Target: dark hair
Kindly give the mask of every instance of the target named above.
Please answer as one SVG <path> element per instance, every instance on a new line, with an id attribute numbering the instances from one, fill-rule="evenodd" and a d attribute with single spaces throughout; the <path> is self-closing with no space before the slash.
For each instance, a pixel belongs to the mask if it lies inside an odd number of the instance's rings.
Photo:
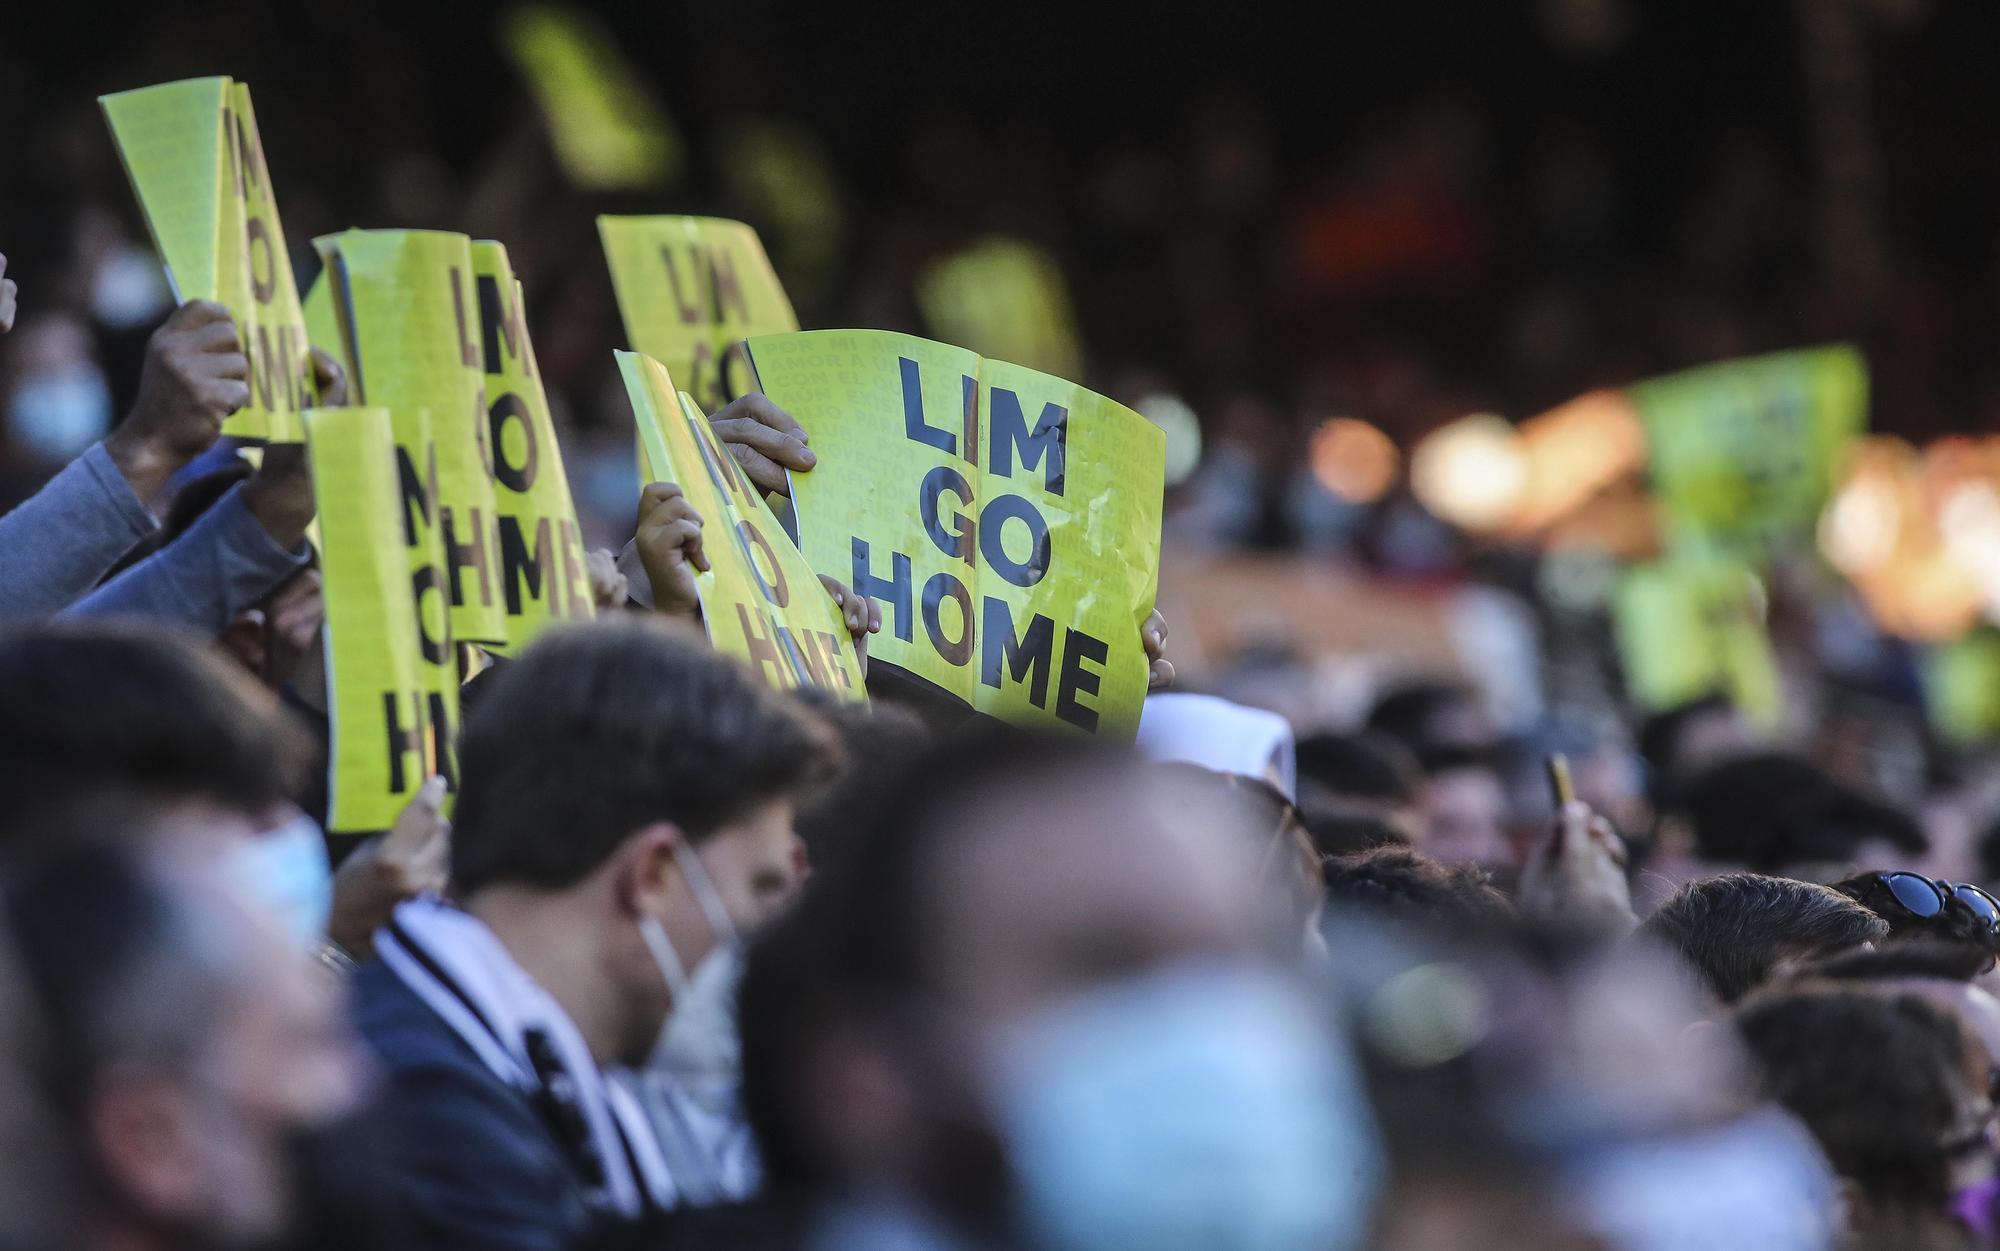
<path id="1" fill-rule="evenodd" d="M 1867 982 L 1915 979 L 1970 983 L 1985 971 L 1993 959 L 1987 953 L 1965 945 L 1920 940 L 1892 941 L 1879 947 L 1845 952 L 1808 964 L 1797 971 L 1798 979 L 1837 982 Z"/>
<path id="2" fill-rule="evenodd" d="M 1487 872 L 1471 864 L 1447 864 L 1405 847 L 1387 846 L 1364 852 L 1327 858 L 1324 864 L 1329 918 L 1346 910 L 1454 938 L 1471 937 L 1507 929 L 1516 918 L 1512 902 L 1493 885 Z"/>
<path id="3" fill-rule="evenodd" d="M 1128 754 L 1096 740 L 1036 734 L 993 722 L 973 723 L 915 760 L 903 783 L 869 825 L 857 831 L 847 854 L 817 885 L 826 894 L 829 966 L 840 982 L 876 993 L 920 993 L 932 986 L 928 955 L 936 946 L 937 906 L 929 870 L 942 851 L 978 824 L 966 814 L 1003 805 L 1019 796 L 1044 793 L 1073 780 L 1107 778 L 1140 768 Z"/>
<path id="4" fill-rule="evenodd" d="M 1295 762 L 1302 795 L 1307 784 L 1313 784 L 1342 799 L 1402 804 L 1413 803 L 1421 780 L 1415 762 L 1406 748 L 1393 740 L 1370 735 L 1321 733 L 1302 738 L 1295 745 Z"/>
<path id="5" fill-rule="evenodd" d="M 1767 1094 L 1807 1124 L 1839 1175 L 1859 1187 L 1875 1207 L 1942 1207 L 1950 1198 L 1952 1163 L 1947 1144 L 1964 1129 L 1959 1120 L 1977 1051 L 1962 1021 L 1950 1010 L 1914 993 L 1803 984 L 1753 995 L 1734 1014 L 1735 1027 L 1761 1069 Z"/>
<path id="6" fill-rule="evenodd" d="M 830 732 L 811 713 L 762 687 L 746 670 L 650 617 L 561 629 L 537 642 L 495 677 L 463 727 L 459 748 L 461 783 L 454 816 L 452 871 L 455 888 L 468 893 L 494 882 L 515 882 L 553 890 L 573 885 L 603 864 L 635 829 L 670 820 L 695 842 L 771 800 L 798 796 L 831 773 L 838 752 Z"/>
<path id="7" fill-rule="evenodd" d="M 796 828 L 816 873 L 830 868 L 842 855 L 856 830 L 865 825 L 932 739 L 922 719 L 904 707 L 879 701 L 869 704 L 821 702 L 805 699 L 840 738 L 845 764 L 838 778 L 817 790 L 798 812 Z"/>
<path id="8" fill-rule="evenodd" d="M 1458 681 L 1432 679 L 1406 682 L 1385 693 L 1372 708 L 1364 727 L 1369 733 L 1382 735 L 1398 742 L 1420 756 L 1429 749 L 1446 745 L 1437 738 L 1435 721 L 1456 705 L 1474 702 L 1475 698 L 1470 688 Z"/>
<path id="9" fill-rule="evenodd" d="M 1738 864 L 1759 872 L 1775 873 L 1805 862 L 1849 863 L 1865 842 L 1885 840 L 1912 857 L 1928 851 L 1928 841 L 1914 821 L 1896 809 L 1839 784 L 1816 765 L 1804 759 L 1780 753 L 1761 753 L 1720 762 L 1696 774 L 1677 790 L 1671 806 L 1689 819 L 1700 856 L 1712 862 Z"/>
<path id="10" fill-rule="evenodd" d="M 1832 884 L 1835 889 L 1867 907 L 1889 925 L 1891 939 L 1901 942 L 1920 940 L 1962 947 L 1989 963 L 2000 949 L 2000 936 L 1948 887 L 1944 892 L 1944 908 L 1935 916 L 1925 919 L 1901 905 L 1879 871 L 1868 871 Z"/>
<path id="11" fill-rule="evenodd" d="M 258 812 L 295 790 L 305 755 L 305 737 L 272 696 L 220 657 L 174 634 L 94 622 L 46 626 L 0 636 L 0 771 L 0 794 L 6 797 L 0 829 L 20 829 L 39 813 L 106 790 L 156 798 L 203 798 L 248 813 Z"/>
<path id="12" fill-rule="evenodd" d="M 1733 712 L 1736 706 L 1729 697 L 1720 693 L 1708 693 L 1652 714 L 1642 721 L 1637 737 L 1637 748 L 1650 770 L 1657 787 L 1670 786 L 1680 769 L 1681 740 L 1689 725 L 1702 717 Z M 1655 799 L 1665 792 L 1656 788 Z"/>
<path id="13" fill-rule="evenodd" d="M 807 1085 L 814 1071 L 814 1049 L 838 1008 L 824 958 L 827 921 L 816 890 L 758 931 L 745 952 L 743 973 L 737 992 L 737 1016 L 741 1047 L 742 1099 L 745 1116 L 756 1141 L 767 1194 L 781 1204 L 789 1204 L 815 1191 L 828 1177 L 829 1167 L 815 1141 Z"/>
<path id="14" fill-rule="evenodd" d="M 1504 784 L 1504 776 L 1498 752 L 1490 748 L 1466 745 L 1441 745 L 1419 752 L 1417 760 L 1422 775 L 1426 780 L 1445 773 L 1467 770 L 1489 772 Z"/>
<path id="15" fill-rule="evenodd" d="M 1689 883 L 1674 893 L 1639 929 L 1681 956 L 1719 1001 L 1731 1004 L 1765 981 L 1785 959 L 1818 959 L 1887 938 L 1889 926 L 1866 908 L 1827 886 L 1750 873 L 1733 873 Z"/>
<path id="16" fill-rule="evenodd" d="M 1324 857 L 1343 856 L 1384 847 L 1408 847 L 1410 839 L 1378 814 L 1348 805 L 1307 805 L 1301 808 L 1301 819 L 1317 851 Z"/>

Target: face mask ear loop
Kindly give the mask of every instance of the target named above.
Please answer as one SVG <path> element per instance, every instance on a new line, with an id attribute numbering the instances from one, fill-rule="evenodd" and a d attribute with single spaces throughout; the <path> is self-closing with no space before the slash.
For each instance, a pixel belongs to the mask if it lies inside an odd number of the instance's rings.
<path id="1" fill-rule="evenodd" d="M 698 854 L 682 838 L 674 842 L 674 855 L 718 943 L 725 946 L 735 943 L 739 937 L 737 929 L 720 895 Z"/>
<path id="2" fill-rule="evenodd" d="M 691 982 L 688 974 L 658 918 L 649 914 L 641 917 L 639 924 L 640 933 L 651 953 L 675 1004 L 686 1002 Z"/>

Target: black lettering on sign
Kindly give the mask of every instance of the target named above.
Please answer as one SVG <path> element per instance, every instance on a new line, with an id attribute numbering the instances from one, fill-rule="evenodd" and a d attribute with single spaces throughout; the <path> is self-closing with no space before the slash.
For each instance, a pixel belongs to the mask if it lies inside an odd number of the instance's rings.
<path id="1" fill-rule="evenodd" d="M 983 600 L 981 683 L 995 689 L 1001 688 L 1003 665 L 1008 679 L 1016 683 L 1028 679 L 1030 702 L 1037 708 L 1045 708 L 1053 647 L 1053 622 L 1047 615 L 1033 614 L 1024 634 L 1016 637 L 1010 605 L 1003 599 L 987 595 Z"/>
<path id="2" fill-rule="evenodd" d="M 254 337 L 245 346 L 255 393 L 266 410 L 275 409 L 280 399 L 288 409 L 294 411 L 302 407 L 302 379 L 294 363 L 304 358 L 294 356 L 292 328 L 277 326 L 277 351 L 273 352 L 271 337 L 273 327 L 259 324 Z"/>
<path id="3" fill-rule="evenodd" d="M 739 602 L 735 606 L 740 626 L 750 654 L 749 663 L 761 681 L 775 689 L 786 689 L 787 660 L 781 652 L 774 623 L 763 613 L 753 611 L 746 605 Z M 770 676 L 764 675 L 767 665 L 771 672 Z"/>
<path id="4" fill-rule="evenodd" d="M 821 658 L 821 662 L 828 673 L 832 682 L 836 682 L 842 689 L 851 689 L 853 684 L 846 668 L 840 663 L 843 636 L 825 631 L 813 630 L 807 632 Z"/>
<path id="5" fill-rule="evenodd" d="M 1021 496 L 1001 495 L 988 502 L 981 513 L 979 524 L 981 554 L 987 564 L 1013 585 L 1024 588 L 1033 586 L 1045 576 L 1051 564 L 1051 539 L 1047 524 L 1038 509 Z M 1026 562 L 1015 562 L 1005 549 L 1005 526 L 1007 521 L 1017 519 L 1027 525 L 1030 537 L 1030 555 Z"/>
<path id="6" fill-rule="evenodd" d="M 463 606 L 468 603 L 461 573 L 468 568 L 475 570 L 478 576 L 480 605 L 490 605 L 493 601 L 492 579 L 490 561 L 493 554 L 488 549 L 482 514 L 476 509 L 466 510 L 467 529 L 471 536 L 469 544 L 457 542 L 458 517 L 454 508 L 440 507 L 441 525 L 446 558 L 450 578 L 451 600 L 454 606 Z"/>
<path id="7" fill-rule="evenodd" d="M 857 595 L 879 601 L 889 608 L 893 635 L 904 642 L 912 642 L 914 634 L 914 615 L 912 611 L 912 561 L 907 554 L 891 552 L 891 577 L 884 578 L 876 574 L 871 567 L 871 550 L 869 544 L 859 537 L 851 537 L 851 586 Z"/>
<path id="8" fill-rule="evenodd" d="M 660 260 L 666 264 L 666 289 L 674 293 L 674 308 L 680 309 L 680 320 L 691 327 L 702 320 L 702 298 L 699 285 L 703 270 L 701 244 L 688 244 L 688 261 L 693 268 L 688 277 L 688 291 L 680 286 L 680 266 L 674 262 L 674 248 L 663 243 L 660 247 Z"/>
<path id="9" fill-rule="evenodd" d="M 719 328 L 732 313 L 740 320 L 747 320 L 749 313 L 741 286 L 735 270 L 734 259 L 727 248 L 708 248 L 703 254 L 710 267 L 713 323 Z"/>
<path id="10" fill-rule="evenodd" d="M 962 667 L 970 660 L 975 644 L 975 618 L 970 593 L 961 581 L 947 573 L 940 573 L 931 577 L 925 585 L 922 599 L 923 619 L 930 642 L 940 657 L 952 665 Z M 948 637 L 943 628 L 940 609 L 945 598 L 957 602 L 961 628 L 956 639 Z"/>
<path id="11" fill-rule="evenodd" d="M 414 695 L 390 691 L 382 694 L 389 783 L 389 791 L 393 794 L 401 794 L 410 789 L 414 779 L 424 775 L 426 760 L 426 730 L 422 702 Z M 410 720 L 406 725 L 402 713 L 405 697 L 409 700 Z M 416 767 L 406 770 L 405 759 L 410 758 Z"/>
<path id="12" fill-rule="evenodd" d="M 520 518 L 504 514 L 498 520 L 503 586 L 507 612 L 511 616 L 521 616 L 525 603 L 542 597 L 543 580 L 547 580 L 551 615 L 562 615 L 565 584 L 556 574 L 550 518 L 537 518 L 532 552 L 525 542 Z"/>
<path id="13" fill-rule="evenodd" d="M 941 553 L 973 564 L 977 524 L 955 507 L 951 513 L 952 528 L 948 531 L 941 521 L 939 507 L 941 493 L 949 488 L 962 504 L 969 508 L 974 502 L 972 488 L 964 477 L 948 464 L 931 468 L 922 481 L 919 499 L 920 517 L 927 535 Z"/>
<path id="14" fill-rule="evenodd" d="M 1084 668 L 1086 661 L 1102 666 L 1108 658 L 1108 647 L 1104 642 L 1073 628 L 1067 628 L 1063 660 L 1058 685 L 1056 714 L 1060 719 L 1087 731 L 1095 731 L 1100 716 L 1095 709 L 1086 707 L 1079 702 L 1078 695 L 1095 696 L 1100 690 L 1101 671 L 1093 672 Z"/>
<path id="15" fill-rule="evenodd" d="M 976 468 L 979 464 L 980 418 L 979 389 L 977 380 L 969 375 L 962 375 L 963 433 L 963 445 L 967 462 Z"/>
<path id="16" fill-rule="evenodd" d="M 899 362 L 903 398 L 904 430 L 907 438 L 951 455 L 957 454 L 957 437 L 953 432 L 931 426 L 926 423 L 922 396 L 920 369 L 917 361 L 903 356 Z"/>
<path id="17" fill-rule="evenodd" d="M 755 380 L 746 340 L 738 339 L 729 343 L 721 353 L 717 370 L 717 407 L 732 401 L 753 389 Z"/>
<path id="18" fill-rule="evenodd" d="M 535 428 L 524 399 L 516 393 L 505 392 L 494 401 L 488 411 L 488 424 L 493 457 L 493 475 L 498 483 L 517 493 L 526 493 L 534 486 L 538 473 L 538 448 Z M 522 454 L 518 463 L 508 459 L 506 431 L 509 420 L 516 422 L 522 437 Z"/>
<path id="19" fill-rule="evenodd" d="M 779 608 L 788 607 L 789 591 L 784 572 L 770 543 L 747 518 L 739 520 L 736 530 L 737 542 L 746 562 L 766 599 Z M 760 550 L 770 570 L 770 578 L 766 578 L 763 566 L 759 562 L 756 554 Z"/>
<path id="20" fill-rule="evenodd" d="M 751 485 L 733 456 L 728 454 L 716 445 L 704 424 L 684 416 L 688 428 L 693 437 L 711 481 L 717 489 L 747 503 L 753 494 Z"/>
<path id="21" fill-rule="evenodd" d="M 826 661 L 815 646 L 811 631 L 802 629 L 796 632 L 782 624 L 777 628 L 787 654 L 792 658 L 794 671 L 801 684 L 823 689 L 830 685 Z"/>
<path id="22" fill-rule="evenodd" d="M 461 363 L 471 367 L 481 367 L 480 346 L 471 333 L 469 324 L 461 273 L 457 266 L 449 266 L 448 271 L 458 337 Z M 484 408 L 483 397 L 479 407 Z"/>
<path id="23" fill-rule="evenodd" d="M 416 547 L 420 540 L 419 517 L 425 534 L 436 524 L 435 507 L 438 490 L 434 444 L 425 447 L 426 462 L 423 474 L 419 475 L 407 449 L 397 446 L 396 454 L 405 525 L 405 542 L 407 547 Z"/>
<path id="24" fill-rule="evenodd" d="M 267 225 L 260 217 L 246 217 L 245 233 L 253 298 L 258 305 L 270 304 L 274 296 L 277 273 L 277 260 Z"/>
<path id="25" fill-rule="evenodd" d="M 414 571 L 412 577 L 413 602 L 415 603 L 420 652 L 426 662 L 433 665 L 444 665 L 450 657 L 450 640 L 448 606 L 443 600 L 442 575 L 434 565 L 425 565 Z M 441 634 L 434 635 L 428 626 L 424 598 L 429 592 L 440 596 L 437 619 L 444 624 Z"/>
<path id="26" fill-rule="evenodd" d="M 992 471 L 1002 477 L 1013 477 L 1016 455 L 1024 471 L 1042 466 L 1044 490 L 1059 497 L 1064 494 L 1067 412 L 1053 401 L 1045 405 L 1032 430 L 1028 428 L 1018 394 L 996 386 L 991 392 L 990 415 L 992 448 L 989 461 Z"/>
<path id="27" fill-rule="evenodd" d="M 456 791 L 458 780 L 454 746 L 451 741 L 454 719 L 447 714 L 443 693 L 429 692 L 426 696 L 426 703 L 429 710 L 428 727 L 432 746 L 431 763 L 435 771 L 445 777 L 449 789 Z"/>
<path id="28" fill-rule="evenodd" d="M 484 368 L 488 375 L 497 375 L 505 370 L 505 362 L 522 359 L 526 332 L 521 308 L 512 291 L 503 291 L 495 275 L 481 274 L 476 279 L 481 325 Z M 523 369 L 532 377 L 532 358 L 522 362 Z"/>
<path id="29" fill-rule="evenodd" d="M 224 112 L 225 133 L 234 138 L 234 162 L 238 179 L 238 195 L 247 198 L 249 186 L 262 188 L 268 186 L 268 175 L 260 145 L 253 139 L 248 124 L 242 114 L 231 109 Z"/>

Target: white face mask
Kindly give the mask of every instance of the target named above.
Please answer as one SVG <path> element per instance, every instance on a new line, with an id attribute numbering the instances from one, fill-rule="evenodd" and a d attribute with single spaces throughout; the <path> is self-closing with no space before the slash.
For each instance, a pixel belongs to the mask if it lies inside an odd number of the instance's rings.
<path id="1" fill-rule="evenodd" d="M 734 1015 L 734 986 L 740 971 L 738 930 L 700 857 L 682 840 L 674 844 L 675 858 L 716 942 L 692 975 L 674 948 L 659 918 L 649 915 L 640 918 L 641 933 L 671 995 L 672 1004 L 652 1053 L 652 1064 L 658 1067 L 663 1056 L 684 1057 L 698 1063 L 724 1047 L 713 1034 L 720 1029 L 726 1036 L 726 1047 L 732 1069 L 738 1054 Z"/>
<path id="2" fill-rule="evenodd" d="M 301 811 L 277 828 L 243 841 L 225 853 L 224 874 L 255 906 L 264 909 L 307 951 L 323 943 L 332 906 L 333 882 L 330 863 L 320 827 Z"/>
<path id="3" fill-rule="evenodd" d="M 1191 963 L 1083 992 L 1018 1024 L 997 1053 L 992 1092 L 1015 1167 L 1024 1217 L 1036 1245 L 1060 1251 L 1291 1251 L 1309 1247 L 1330 1251 L 1359 1245 L 1378 1167 L 1374 1136 L 1344 1054 L 1294 987 L 1266 971 L 1223 964 Z"/>
<path id="4" fill-rule="evenodd" d="M 39 372 L 24 379 L 15 387 L 7 412 L 7 423 L 15 439 L 32 454 L 52 463 L 64 463 L 79 455 L 108 431 L 112 415 L 109 390 L 102 375 L 91 367 Z"/>

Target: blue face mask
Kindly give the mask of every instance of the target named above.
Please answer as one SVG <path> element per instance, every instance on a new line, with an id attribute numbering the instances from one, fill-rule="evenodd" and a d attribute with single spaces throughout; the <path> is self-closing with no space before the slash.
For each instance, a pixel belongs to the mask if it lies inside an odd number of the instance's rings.
<path id="1" fill-rule="evenodd" d="M 1377 1162 L 1373 1134 L 1340 1047 L 1293 985 L 1263 970 L 1215 963 L 1180 966 L 1084 994 L 1039 1013 L 1009 1035 L 998 1056 L 993 1094 L 1020 1192 L 1023 1218 L 1034 1245 L 1069 1251 L 1098 1251 L 1142 1247 L 1152 1251 L 1250 1251 L 1356 1247 L 1365 1233 Z"/>
<path id="2" fill-rule="evenodd" d="M 224 872 L 228 879 L 256 905 L 263 908 L 307 951 L 318 947 L 325 939 L 333 898 L 333 878 L 321 828 L 301 812 L 283 825 L 234 846 L 226 854 Z"/>
<path id="3" fill-rule="evenodd" d="M 101 374 L 90 368 L 72 368 L 33 374 L 17 384 L 7 408 L 7 425 L 19 444 L 38 457 L 51 463 L 64 463 L 79 455 L 108 431 L 112 414 L 109 390 Z"/>

